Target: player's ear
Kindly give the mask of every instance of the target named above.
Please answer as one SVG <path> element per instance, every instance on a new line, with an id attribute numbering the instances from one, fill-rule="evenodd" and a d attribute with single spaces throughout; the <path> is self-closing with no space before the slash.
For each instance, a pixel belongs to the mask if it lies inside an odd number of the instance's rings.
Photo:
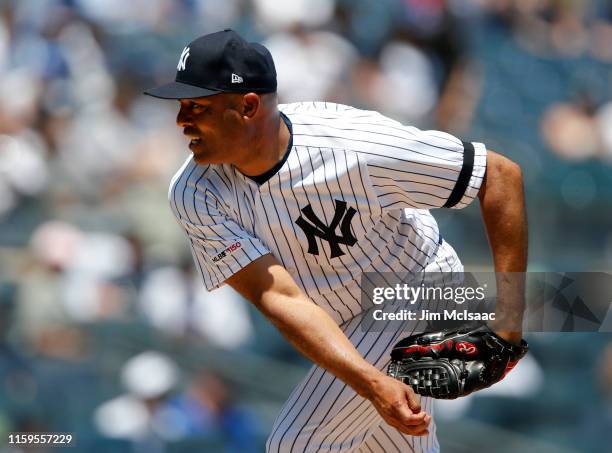
<path id="1" fill-rule="evenodd" d="M 244 117 L 249 118 L 253 118 L 261 107 L 261 99 L 259 95 L 251 92 L 244 95 L 242 99 L 242 109 L 241 113 Z"/>

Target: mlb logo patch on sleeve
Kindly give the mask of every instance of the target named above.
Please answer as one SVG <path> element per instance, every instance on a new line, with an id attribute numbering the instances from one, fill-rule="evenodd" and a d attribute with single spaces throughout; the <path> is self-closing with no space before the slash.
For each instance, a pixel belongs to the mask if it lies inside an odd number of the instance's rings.
<path id="1" fill-rule="evenodd" d="M 241 248 L 241 244 L 239 240 L 229 246 L 224 250 L 222 251 L 212 258 L 212 261 L 216 263 L 222 260 L 233 253 L 234 252 L 238 249 Z"/>

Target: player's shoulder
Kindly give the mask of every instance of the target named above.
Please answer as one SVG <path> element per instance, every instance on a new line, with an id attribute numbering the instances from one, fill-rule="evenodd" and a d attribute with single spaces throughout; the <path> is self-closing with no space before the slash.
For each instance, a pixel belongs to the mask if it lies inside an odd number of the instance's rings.
<path id="1" fill-rule="evenodd" d="M 294 102 L 296 103 L 279 104 L 279 109 L 291 119 L 295 118 L 298 122 L 302 119 L 307 121 L 317 119 L 326 124 L 340 127 L 342 122 L 348 123 L 353 127 L 361 128 L 391 136 L 398 135 L 419 141 L 445 141 L 449 143 L 461 144 L 461 140 L 453 135 L 443 131 L 421 129 L 413 125 L 404 123 L 388 116 L 378 111 L 358 108 L 352 106 L 330 102 Z"/>
<path id="2" fill-rule="evenodd" d="M 327 102 L 297 102 L 289 104 L 280 104 L 279 109 L 291 120 L 298 135 L 312 137 L 331 137 L 336 139 L 336 145 L 342 140 L 359 140 L 375 144 L 387 144 L 408 147 L 427 145 L 456 148 L 462 146 L 461 140 L 446 132 L 435 130 L 423 130 L 409 124 L 404 124 L 377 111 L 362 109 L 346 105 Z"/>
<path id="3" fill-rule="evenodd" d="M 300 144 L 300 139 L 307 142 L 313 146 L 341 147 L 350 149 L 349 144 L 341 141 L 360 136 L 365 140 L 376 141 L 376 134 L 387 134 L 390 138 L 398 134 L 402 136 L 414 134 L 412 127 L 406 127 L 401 123 L 374 110 L 366 110 L 347 105 L 329 102 L 297 102 L 290 104 L 280 104 L 279 108 L 292 122 L 295 136 L 300 138 L 294 140 L 294 144 Z M 332 140 L 332 144 L 321 144 L 325 138 Z"/>
<path id="4" fill-rule="evenodd" d="M 307 101 L 302 102 L 298 102 L 279 104 L 279 110 L 286 114 L 313 113 L 319 112 L 333 114 L 346 114 L 358 110 L 357 108 L 347 105 L 337 103 L 321 101 Z"/>
<path id="5" fill-rule="evenodd" d="M 185 198 L 185 196 L 195 196 L 195 192 L 200 192 L 207 197 L 222 198 L 224 188 L 228 187 L 232 184 L 231 180 L 232 176 L 223 165 L 201 165 L 196 163 L 190 155 L 173 176 L 170 182 L 168 192 L 168 199 L 173 207 L 178 198 Z"/>
<path id="6" fill-rule="evenodd" d="M 379 134 L 398 139 L 423 141 L 444 139 L 454 141 L 458 141 L 455 137 L 442 131 L 428 130 L 422 130 L 415 126 L 401 122 L 378 111 L 362 109 L 347 105 L 329 102 L 297 102 L 288 104 L 279 104 L 279 110 L 289 117 L 293 124 L 301 126 L 325 126 L 338 130 L 353 131 L 357 133 L 374 134 Z"/>
<path id="7" fill-rule="evenodd" d="M 301 116 L 308 117 L 317 117 L 321 119 L 340 120 L 347 119 L 347 120 L 359 118 L 373 118 L 392 120 L 385 117 L 377 111 L 360 109 L 352 106 L 332 102 L 318 101 L 310 101 L 308 102 L 298 102 L 283 104 L 279 104 L 279 110 L 289 117 L 297 117 Z"/>
<path id="8" fill-rule="evenodd" d="M 171 179 L 169 189 L 171 191 L 175 188 L 180 185 L 186 185 L 188 180 L 192 178 L 197 171 L 201 176 L 202 172 L 207 172 L 209 166 L 199 166 L 194 162 L 192 157 L 190 155 L 183 163 L 175 173 Z"/>

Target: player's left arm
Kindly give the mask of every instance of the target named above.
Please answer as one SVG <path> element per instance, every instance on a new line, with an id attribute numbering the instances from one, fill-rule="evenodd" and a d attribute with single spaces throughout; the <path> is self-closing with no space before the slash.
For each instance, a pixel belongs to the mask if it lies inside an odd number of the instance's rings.
<path id="1" fill-rule="evenodd" d="M 520 342 L 522 330 L 522 321 L 525 304 L 525 273 L 527 266 L 528 234 L 522 174 L 520 167 L 509 159 L 493 151 L 488 151 L 486 172 L 478 194 L 483 219 L 495 266 L 497 287 L 496 321 L 490 326 L 504 339 L 516 343 Z"/>

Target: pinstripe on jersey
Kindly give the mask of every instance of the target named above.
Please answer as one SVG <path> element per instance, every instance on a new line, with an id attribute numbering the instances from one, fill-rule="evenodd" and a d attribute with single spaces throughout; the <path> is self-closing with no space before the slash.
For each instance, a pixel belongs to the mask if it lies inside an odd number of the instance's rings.
<path id="1" fill-rule="evenodd" d="M 466 207 L 476 196 L 485 172 L 486 150 L 481 143 L 463 143 L 451 135 L 404 126 L 377 113 L 329 103 L 299 103 L 279 106 L 292 125 L 292 139 L 287 159 L 277 173 L 261 185 L 227 165 L 198 166 L 189 158 L 173 179 L 168 195 L 174 214 L 187 234 L 196 264 L 208 289 L 212 289 L 253 260 L 270 252 L 285 266 L 308 296 L 332 316 L 365 359 L 382 370 L 386 367 L 391 346 L 402 336 L 410 333 L 401 330 L 376 332 L 361 328 L 360 277 L 365 272 L 460 272 L 462 266 L 453 249 L 441 239 L 437 224 L 427 209 L 439 207 Z M 371 404 L 326 370 L 314 365 L 310 372 L 289 398 L 278 417 L 267 443 L 268 452 L 336 451 L 349 452 L 435 452 L 439 450 L 433 421 L 427 437 L 406 436 L 385 425 Z M 431 414 L 431 400 L 422 398 L 422 407 Z"/>
<path id="2" fill-rule="evenodd" d="M 267 453 L 342 452 L 370 451 L 378 453 L 433 453 L 439 451 L 435 422 L 431 421 L 429 436 L 415 437 L 404 435 L 394 428 L 387 426 L 370 402 L 357 395 L 355 391 L 321 367 L 313 366 L 309 373 L 292 393 L 275 422 L 266 446 Z M 359 316 L 342 326 L 342 330 L 362 356 L 369 362 L 381 370 L 385 370 L 389 362 L 390 349 L 402 337 L 410 334 L 413 327 L 422 330 L 425 326 L 407 322 L 393 331 L 388 327 L 377 332 L 369 331 L 361 323 L 373 322 L 363 320 Z M 463 266 L 451 246 L 444 241 L 426 268 L 426 272 L 444 273 L 463 272 Z M 422 409 L 433 416 L 433 404 L 430 398 L 420 397 Z"/>
<path id="3" fill-rule="evenodd" d="M 227 165 L 198 166 L 189 158 L 171 181 L 169 197 L 174 214 L 187 234 L 196 264 L 208 289 L 212 289 L 253 260 L 270 252 L 286 267 L 309 297 L 329 313 L 340 325 L 361 312 L 359 281 L 362 272 L 421 272 L 431 261 L 439 245 L 440 237 L 437 224 L 427 209 L 452 205 L 456 208 L 466 207 L 476 196 L 486 167 L 486 149 L 481 143 L 465 144 L 451 135 L 437 131 L 423 131 L 403 125 L 378 113 L 330 103 L 294 103 L 280 106 L 280 110 L 290 119 L 293 128 L 292 147 L 286 161 L 277 173 L 261 185 Z M 324 231 L 335 222 L 339 225 L 332 231 Z"/>

